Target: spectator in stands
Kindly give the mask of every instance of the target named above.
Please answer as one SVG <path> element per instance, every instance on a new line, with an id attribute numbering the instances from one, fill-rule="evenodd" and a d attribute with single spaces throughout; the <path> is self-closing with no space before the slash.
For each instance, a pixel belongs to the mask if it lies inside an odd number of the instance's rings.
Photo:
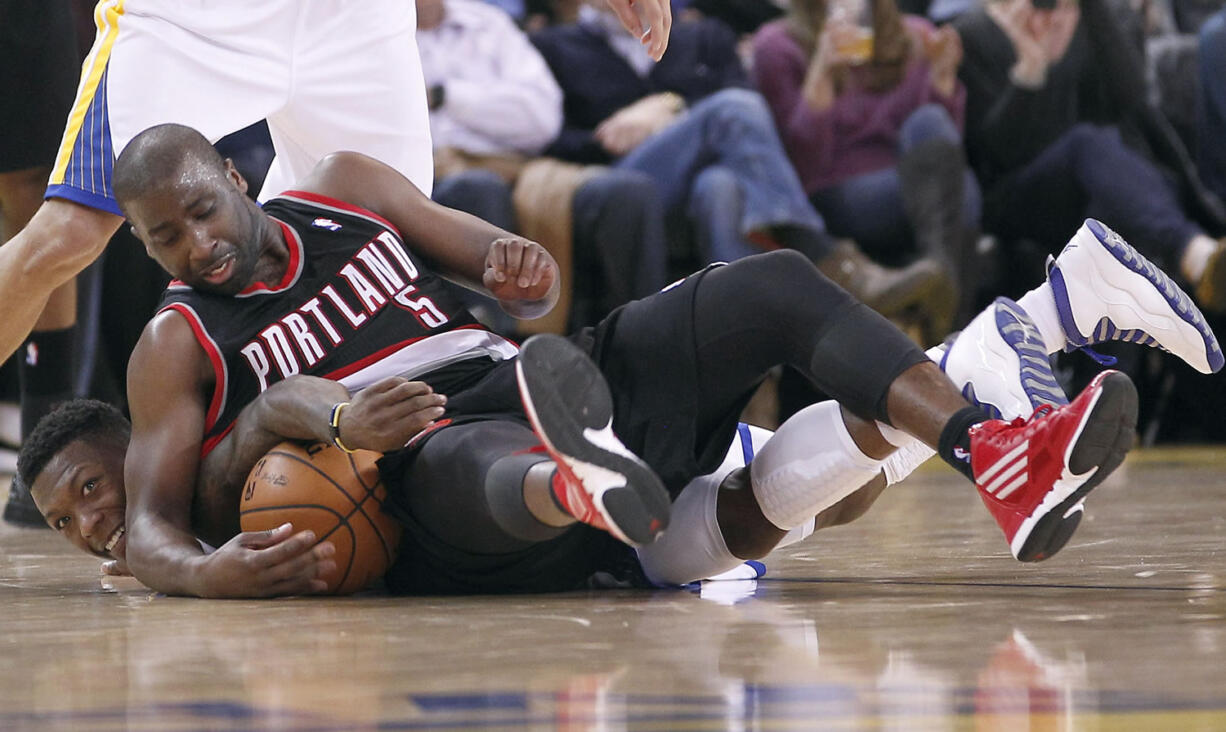
<path id="1" fill-rule="evenodd" d="M 793 0 L 787 17 L 764 26 L 754 37 L 754 76 L 773 113 L 780 135 L 808 194 L 833 234 L 855 239 L 871 256 L 894 257 L 917 249 L 942 264 L 962 295 L 961 315 L 969 317 L 972 282 L 967 277 L 981 209 L 978 185 L 966 164 L 961 134 L 966 93 L 956 75 L 962 52 L 958 34 L 949 27 L 937 29 L 921 17 L 901 15 L 894 0 Z M 936 333 L 947 332 L 951 323 L 939 323 Z M 855 22 L 863 10 L 868 25 Z"/>
<path id="2" fill-rule="evenodd" d="M 1201 24 L 1197 33 L 1198 45 L 1198 97 L 1195 146 L 1197 164 L 1206 183 L 1219 197 L 1226 199 L 1226 76 L 1223 72 L 1226 68 L 1226 7 L 1221 8 Z"/>
<path id="3" fill-rule="evenodd" d="M 784 3 L 778 3 L 773 0 L 673 0 L 674 14 L 681 17 L 706 17 L 716 19 L 726 24 L 736 33 L 741 36 L 752 34 L 764 24 L 784 14 Z"/>
<path id="4" fill-rule="evenodd" d="M 71 3 L 67 0 L 11 0 L 0 7 L 0 92 L 5 100 L 0 106 L 0 243 L 9 241 L 28 223 L 41 204 L 55 158 L 61 125 L 72 105 L 80 59 L 77 49 Z M 78 337 L 76 326 L 77 296 L 75 283 L 70 281 L 53 292 L 32 333 L 21 346 L 14 358 L 20 386 L 20 439 L 28 435 L 41 418 L 58 402 L 75 397 L 74 342 Z M 23 485 L 16 485 L 4 507 L 4 519 L 15 524 L 38 527 L 45 526 Z M 9 355 L 0 351 L 0 363 Z"/>
<path id="5" fill-rule="evenodd" d="M 1112 13 L 1131 37 L 1143 42 L 1148 99 L 1175 131 L 1183 145 L 1194 152 L 1197 169 L 1206 186 L 1219 198 L 1226 198 L 1226 79 L 1220 72 L 1226 66 L 1226 3 L 1222 0 L 1109 0 Z"/>
<path id="6" fill-rule="evenodd" d="M 707 18 L 674 23 L 668 54 L 657 63 L 613 32 L 617 19 L 596 5 L 583 5 L 577 22 L 550 27 L 532 34 L 532 40 L 541 51 L 564 92 L 562 132 L 545 152 L 569 161 L 612 164 L 617 169 L 643 171 L 656 181 L 668 216 L 689 222 L 701 261 L 732 260 L 764 250 L 762 245 L 791 247 L 805 253 L 824 272 L 878 311 L 889 315 L 928 301 L 941 275 L 933 262 L 920 262 L 902 270 L 887 270 L 875 264 L 850 244 L 836 244 L 809 201 L 783 149 L 766 105 L 749 81 L 735 51 L 736 35 L 722 23 Z"/>
<path id="7" fill-rule="evenodd" d="M 427 86 L 436 170 L 435 200 L 543 242 L 561 262 L 570 262 L 573 271 L 569 323 L 564 317 L 554 330 L 592 324 L 617 305 L 654 292 L 666 284 L 666 246 L 663 217 L 653 180 L 638 171 L 533 161 L 543 148 L 557 136 L 562 124 L 561 91 L 540 54 L 503 11 L 480 0 L 417 0 L 418 44 Z"/>
<path id="8" fill-rule="evenodd" d="M 985 189 L 984 226 L 1008 239 L 1029 238 L 1055 249 L 1086 215 L 1111 220 L 1120 233 L 1169 269 L 1182 274 L 1205 309 L 1226 312 L 1226 248 L 1193 219 L 1193 212 L 1213 226 L 1212 209 L 1197 193 L 1195 171 L 1178 160 L 1176 145 L 1156 120 L 1158 116 L 1147 101 L 1140 64 L 1103 0 L 1058 0 L 1054 7 L 1037 7 L 1032 0 L 996 0 L 962 15 L 954 22 L 966 49 L 960 75 L 967 87 L 967 140 L 970 159 Z M 1124 141 L 1148 143 L 1184 181 L 1183 196 L 1151 160 Z"/>

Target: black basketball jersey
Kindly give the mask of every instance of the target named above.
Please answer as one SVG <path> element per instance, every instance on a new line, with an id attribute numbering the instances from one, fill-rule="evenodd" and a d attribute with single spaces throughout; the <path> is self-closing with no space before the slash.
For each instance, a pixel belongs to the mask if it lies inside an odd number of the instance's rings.
<path id="1" fill-rule="evenodd" d="M 272 288 L 260 282 L 232 297 L 199 292 L 176 280 L 169 284 L 158 311 L 174 310 L 186 318 L 212 364 L 216 382 L 207 412 L 203 454 L 207 454 L 229 431 L 241 410 L 272 384 L 299 373 L 341 381 L 352 393 L 392 374 L 413 378 L 462 360 L 485 356 L 497 361 L 515 356 L 517 346 L 486 329 L 466 310 L 449 285 L 410 251 L 393 225 L 372 212 L 314 193 L 290 191 L 264 204 L 264 211 L 282 227 L 291 256 L 283 279 Z"/>

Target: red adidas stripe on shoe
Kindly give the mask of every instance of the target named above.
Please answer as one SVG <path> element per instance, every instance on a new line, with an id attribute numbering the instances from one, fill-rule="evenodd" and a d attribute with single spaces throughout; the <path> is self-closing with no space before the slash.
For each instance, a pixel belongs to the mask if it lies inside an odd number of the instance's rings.
<path id="1" fill-rule="evenodd" d="M 1116 370 L 1101 372 L 1072 403 L 1060 406 L 1043 405 L 1028 418 L 1011 421 L 989 420 L 971 428 L 971 467 L 980 496 L 1008 539 L 1013 556 L 1022 561 L 1038 561 L 1052 556 L 1064 546 L 1080 522 L 1084 497 L 1122 463 L 1125 455 L 1134 442 L 1138 400 L 1135 388 L 1128 376 Z"/>

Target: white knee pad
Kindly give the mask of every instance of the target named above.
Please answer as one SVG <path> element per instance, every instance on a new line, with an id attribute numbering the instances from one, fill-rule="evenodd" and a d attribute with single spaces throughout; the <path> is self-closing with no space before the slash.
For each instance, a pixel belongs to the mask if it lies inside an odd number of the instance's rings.
<path id="1" fill-rule="evenodd" d="M 716 507 L 720 484 L 729 471 L 718 471 L 694 479 L 684 488 L 672 506 L 669 527 L 654 543 L 637 548 L 639 560 L 648 579 L 657 584 L 671 585 L 684 584 L 725 572 L 738 566 L 744 561 L 729 552 L 718 525 Z"/>
<path id="2" fill-rule="evenodd" d="M 796 528 L 865 485 L 881 471 L 882 463 L 865 456 L 854 442 L 843 421 L 839 405 L 831 400 L 807 407 L 785 421 L 755 457 L 750 466 L 752 489 L 764 516 L 774 525 L 785 530 Z"/>
<path id="3" fill-rule="evenodd" d="M 776 546 L 775 550 L 798 543 L 814 533 L 815 527 L 815 517 L 812 517 L 801 525 L 788 531 Z"/>
<path id="4" fill-rule="evenodd" d="M 883 461 L 883 469 L 888 486 L 898 483 L 909 475 L 922 464 L 934 456 L 936 451 L 915 439 L 909 444 L 898 449 Z"/>

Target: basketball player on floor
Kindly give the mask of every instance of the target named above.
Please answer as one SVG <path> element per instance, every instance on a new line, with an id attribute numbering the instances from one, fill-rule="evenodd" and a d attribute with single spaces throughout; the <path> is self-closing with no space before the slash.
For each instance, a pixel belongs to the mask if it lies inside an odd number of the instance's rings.
<path id="1" fill-rule="evenodd" d="M 801 257 L 783 251 L 700 272 L 660 294 L 626 306 L 572 344 L 557 338 L 531 339 L 520 359 L 436 292 L 426 259 L 486 285 L 514 313 L 534 312 L 551 303 L 556 280 L 553 262 L 535 245 L 433 204 L 391 169 L 357 154 L 330 155 L 301 187 L 258 208 L 244 198 L 242 180 L 198 134 L 166 125 L 140 135 L 117 162 L 116 188 L 135 229 L 155 259 L 186 284 L 169 289 L 166 307 L 145 331 L 129 376 L 134 425 L 126 460 L 127 518 L 91 532 L 94 549 L 123 548 L 136 577 L 161 591 L 202 595 L 252 595 L 308 589 L 331 551 L 305 536 L 238 537 L 208 556 L 197 545 L 190 520 L 200 455 L 223 443 L 241 409 L 262 390 L 297 371 L 330 376 L 353 392 L 394 372 L 418 377 L 446 399 L 445 410 L 406 448 L 386 455 L 381 468 L 407 536 L 403 563 L 388 576 L 394 590 L 426 592 L 564 590 L 610 574 L 618 539 L 637 546 L 647 578 L 661 583 L 695 579 L 766 553 L 790 531 L 824 513 L 826 522 L 853 518 L 883 487 L 878 472 L 898 478 L 931 454 L 907 433 L 915 433 L 976 484 L 1019 560 L 1043 559 L 1063 547 L 1080 519 L 1082 499 L 1120 463 L 1133 438 L 1136 393 L 1124 375 L 1107 371 L 1067 405 L 1041 355 L 1086 339 L 1087 326 L 1109 317 L 1127 338 L 1161 345 L 1206 372 L 1222 367 L 1218 343 L 1179 290 L 1097 222 L 1089 222 L 1055 264 L 1051 281 L 1016 304 L 999 300 L 944 355 L 945 370 L 1007 415 L 1035 410 L 1030 419 L 1005 423 L 968 404 L 947 376 L 897 331 L 823 278 Z M 690 481 L 721 466 L 738 428 L 735 418 L 764 373 L 780 361 L 797 367 L 844 404 L 815 405 L 787 422 L 745 471 L 732 469 L 722 481 Z M 324 401 L 303 413 L 290 437 L 330 436 L 339 446 L 358 447 L 349 408 Z M 516 369 L 525 405 L 556 462 L 539 452 L 518 401 L 511 369 Z M 71 502 L 43 510 L 49 521 L 73 532 Z M 1136 333 L 1131 316 L 1138 301 L 1160 315 Z M 1126 301 L 1109 307 L 1092 290 L 1107 285 Z M 986 348 L 999 363 L 975 364 L 966 356 Z M 78 474 L 61 466 L 49 478 L 53 487 Z M 679 494 L 672 529 L 653 543 L 670 519 L 670 496 Z"/>
<path id="2" fill-rule="evenodd" d="M 766 474 L 813 459 L 814 430 L 829 429 L 841 436 L 846 430 L 846 416 L 835 419 L 836 404 L 825 402 L 792 417 L 776 433 L 743 424 L 719 469 L 691 481 L 673 505 L 670 530 L 654 543 L 638 550 L 637 564 L 628 560 L 626 546 L 610 548 L 607 565 L 621 569 L 625 583 L 681 584 L 724 571 L 771 546 L 780 532 L 772 525 L 758 521 L 755 528 L 737 527 L 734 491 L 761 484 Z M 131 427 L 116 407 L 92 399 L 65 403 L 42 422 L 22 452 L 21 470 L 49 524 L 80 549 L 105 559 L 104 574 L 126 574 L 124 530 L 126 498 L 122 473 Z M 331 432 L 318 417 L 350 397 L 340 382 L 300 375 L 276 383 L 243 410 L 230 433 L 202 460 L 192 503 L 192 529 L 197 537 L 218 546 L 232 539 L 266 561 L 263 594 L 287 594 L 322 589 L 321 580 L 294 575 L 274 559 L 277 553 L 289 556 L 304 553 L 314 540 L 309 531 L 281 542 L 288 528 L 239 536 L 237 505 L 244 478 L 256 460 L 283 439 L 329 440 Z M 932 348 L 928 354 L 958 379 L 969 379 L 985 406 L 1011 418 L 1029 413 L 1034 405 L 1064 402 L 1047 369 L 1045 350 L 1024 310 L 1002 298 L 988 308 L 948 346 Z M 442 414 L 445 400 L 422 383 L 391 377 L 357 393 L 347 407 L 346 443 L 382 452 L 396 449 Z M 801 540 L 816 529 L 846 523 L 863 514 L 888 484 L 898 483 L 933 452 L 917 443 L 886 458 L 880 474 L 852 493 L 813 474 L 803 480 L 817 514 L 779 539 L 776 548 Z M 522 502 L 526 485 L 542 493 L 542 476 L 553 473 L 549 462 L 541 461 L 531 479 L 513 479 L 503 490 Z M 1070 265 L 1071 254 L 1060 260 L 1073 288 L 1085 286 L 1075 278 L 1113 266 Z M 733 555 L 726 536 L 755 531 L 752 551 L 741 547 Z M 1033 308 L 1055 299 L 1049 285 L 1041 286 L 1024 298 Z M 543 520 L 575 522 L 546 504 L 535 507 Z M 826 453 L 855 456 L 859 449 L 842 438 L 841 445 L 826 445 Z M 490 510 L 491 519 L 501 526 L 511 522 L 505 512 L 515 501 L 508 501 L 502 514 Z M 326 573 L 331 549 L 320 547 L 317 570 Z M 1170 338 L 1169 313 L 1152 322 Z M 744 468 L 758 453 L 765 453 L 753 471 Z M 1199 351 L 1187 354 L 1198 367 L 1203 365 Z M 279 551 L 261 553 L 259 549 L 276 544 Z M 466 513 L 457 501 L 456 514 Z"/>
<path id="3" fill-rule="evenodd" d="M 51 313 L 76 300 L 73 277 L 99 256 L 123 220 L 111 189 L 113 159 L 136 133 L 156 123 L 174 121 L 194 126 L 214 141 L 266 118 L 276 154 L 264 188 L 274 194 L 309 173 L 324 154 L 340 149 L 355 150 L 389 163 L 429 195 L 433 172 L 425 86 L 417 53 L 415 4 L 401 0 L 263 0 L 216 0 L 205 4 L 143 0 L 101 0 L 94 11 L 98 34 L 86 60 L 43 203 L 25 228 L 0 248 L 0 291 L 5 297 L 4 319 L 0 319 L 0 362 L 21 347 L 52 296 Z M 664 0 L 607 0 L 620 19 L 658 61 L 666 49 L 672 12 Z M 45 367 L 38 383 L 57 377 L 54 364 L 71 363 L 70 341 L 61 330 L 43 330 L 29 338 Z M 54 323 L 57 329 L 72 325 L 73 317 Z M 9 514 L 19 519 L 19 504 Z"/>

